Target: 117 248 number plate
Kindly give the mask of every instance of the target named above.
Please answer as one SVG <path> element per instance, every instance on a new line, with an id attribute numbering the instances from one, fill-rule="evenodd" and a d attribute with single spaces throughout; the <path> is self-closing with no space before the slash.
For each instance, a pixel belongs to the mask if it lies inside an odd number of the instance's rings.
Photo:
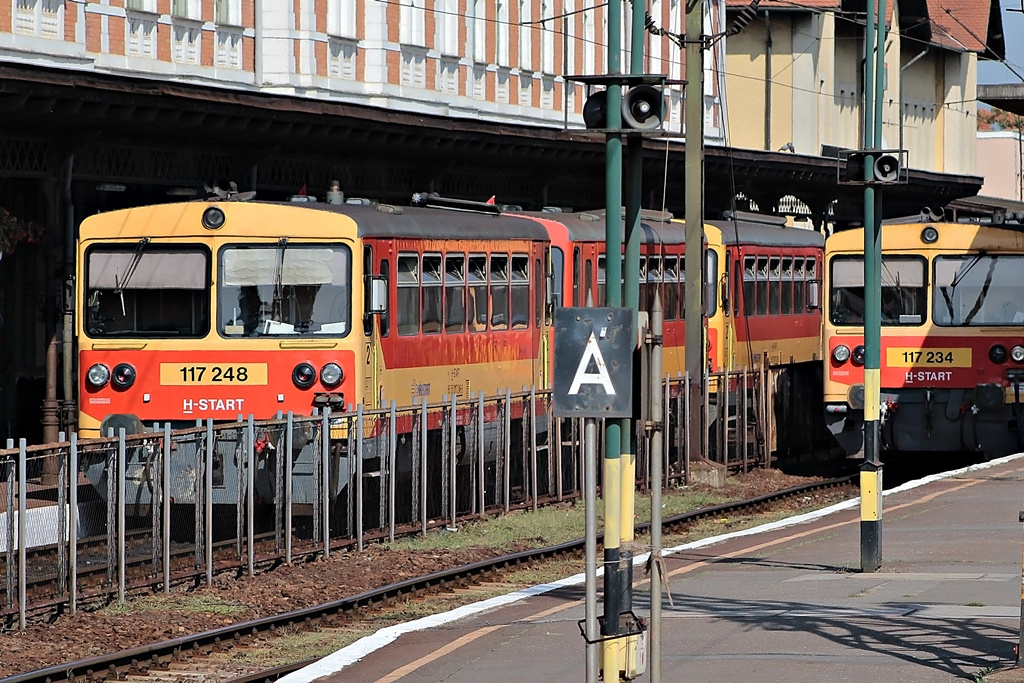
<path id="1" fill-rule="evenodd" d="M 886 363 L 888 367 L 972 367 L 972 348 L 916 348 L 894 347 L 886 349 Z"/>
<path id="2" fill-rule="evenodd" d="M 267 363 L 219 364 L 193 364 L 160 363 L 160 385 L 186 385 L 190 386 L 205 385 L 266 385 L 268 381 Z"/>

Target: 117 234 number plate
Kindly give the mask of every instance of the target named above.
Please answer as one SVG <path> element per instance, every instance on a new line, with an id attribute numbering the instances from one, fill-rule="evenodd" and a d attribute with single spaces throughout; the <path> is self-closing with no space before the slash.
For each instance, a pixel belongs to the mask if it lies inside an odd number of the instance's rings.
<path id="1" fill-rule="evenodd" d="M 190 386 L 213 385 L 266 385 L 268 381 L 267 363 L 219 364 L 195 364 L 160 363 L 160 385 L 186 385 Z"/>
<path id="2" fill-rule="evenodd" d="M 894 347 L 886 349 L 886 363 L 888 367 L 972 367 L 972 348 L 916 348 Z"/>

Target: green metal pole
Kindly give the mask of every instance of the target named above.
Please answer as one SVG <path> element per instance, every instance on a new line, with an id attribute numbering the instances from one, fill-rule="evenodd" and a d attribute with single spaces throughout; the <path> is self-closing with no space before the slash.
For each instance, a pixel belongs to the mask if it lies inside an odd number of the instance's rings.
<path id="1" fill-rule="evenodd" d="M 624 278 L 623 305 L 634 312 L 634 329 L 639 329 L 637 325 L 637 313 L 639 305 L 639 270 L 641 235 L 641 212 L 643 157 L 643 139 L 641 135 L 633 134 L 628 136 L 626 155 L 625 228 L 625 247 L 623 267 Z M 621 468 L 622 477 L 621 492 L 622 496 L 620 536 L 624 549 L 622 553 L 623 580 L 621 612 L 632 611 L 632 588 L 633 572 L 631 547 L 635 536 L 634 526 L 637 440 L 637 426 L 634 420 L 622 419 L 623 448 Z M 645 19 L 646 1 L 635 0 L 632 4 L 632 18 L 630 48 L 630 74 L 642 75 L 644 71 Z M 634 361 L 634 375 L 639 367 Z"/>
<path id="2" fill-rule="evenodd" d="M 684 264 L 685 280 L 684 310 L 686 323 L 685 330 L 685 368 L 691 381 L 689 385 L 689 410 L 686 433 L 690 458 L 702 457 L 701 418 L 703 414 L 703 380 L 706 355 L 704 338 L 702 297 L 703 289 L 703 136 L 704 130 L 703 91 L 703 60 L 702 41 L 704 0 L 692 0 L 686 3 L 686 35 L 685 168 L 685 235 L 686 247 Z"/>
<path id="3" fill-rule="evenodd" d="M 603 491 L 605 508 L 604 563 L 604 620 L 602 626 L 602 636 L 618 635 L 622 587 L 620 564 L 621 556 L 620 530 L 621 514 L 621 464 L 622 426 L 620 420 L 607 420 L 605 430 L 605 449 Z M 606 112 L 607 127 L 611 131 L 606 136 L 606 300 L 598 305 L 617 307 L 622 305 L 621 271 L 622 225 L 622 157 L 621 112 L 622 90 L 620 83 L 610 82 L 607 89 Z M 613 0 L 607 5 L 608 17 L 608 75 L 621 75 L 621 4 L 619 0 Z M 603 680 L 608 681 L 618 680 L 621 666 L 621 644 L 619 638 L 602 642 L 602 658 Z"/>
<path id="4" fill-rule="evenodd" d="M 861 471 L 861 569 L 865 572 L 874 572 L 881 566 L 881 472 L 879 443 L 881 330 L 881 213 L 880 196 L 876 198 L 875 188 L 866 184 L 864 194 L 864 337 L 865 355 L 864 378 L 864 427 L 865 461 Z M 877 148 L 881 139 L 881 106 L 884 82 L 884 31 L 885 0 L 879 0 L 877 13 L 874 0 L 867 0 L 865 55 L 864 149 Z M 874 154 L 865 156 L 864 180 L 873 181 Z"/>

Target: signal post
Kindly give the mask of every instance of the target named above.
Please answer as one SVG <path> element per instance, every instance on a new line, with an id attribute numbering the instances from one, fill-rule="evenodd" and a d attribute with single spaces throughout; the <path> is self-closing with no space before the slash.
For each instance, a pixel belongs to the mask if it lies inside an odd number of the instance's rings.
<path id="1" fill-rule="evenodd" d="M 881 247 L 882 189 L 884 185 L 906 182 L 905 151 L 879 149 L 882 139 L 882 104 L 884 95 L 885 65 L 886 0 L 873 0 L 867 0 L 864 71 L 865 87 L 863 149 L 842 154 L 839 160 L 839 183 L 864 186 L 864 393 L 864 446 L 865 458 L 860 477 L 861 501 L 861 571 L 876 572 L 882 563 L 882 464 L 880 458 L 880 430 L 881 408 L 880 391 L 881 329 Z"/>

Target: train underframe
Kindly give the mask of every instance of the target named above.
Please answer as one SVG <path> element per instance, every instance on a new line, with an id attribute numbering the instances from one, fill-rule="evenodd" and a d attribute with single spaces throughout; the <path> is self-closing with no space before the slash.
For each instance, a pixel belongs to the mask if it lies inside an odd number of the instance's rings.
<path id="1" fill-rule="evenodd" d="M 946 388 L 882 389 L 879 432 L 881 449 L 890 452 L 975 452 L 991 458 L 1020 451 L 1024 445 L 1024 408 L 1019 401 L 1005 401 L 1003 387 L 994 384 L 968 388 Z M 826 422 L 842 448 L 850 455 L 863 452 L 863 435 L 864 415 L 863 408 L 852 408 L 846 403 L 826 405 Z"/>

